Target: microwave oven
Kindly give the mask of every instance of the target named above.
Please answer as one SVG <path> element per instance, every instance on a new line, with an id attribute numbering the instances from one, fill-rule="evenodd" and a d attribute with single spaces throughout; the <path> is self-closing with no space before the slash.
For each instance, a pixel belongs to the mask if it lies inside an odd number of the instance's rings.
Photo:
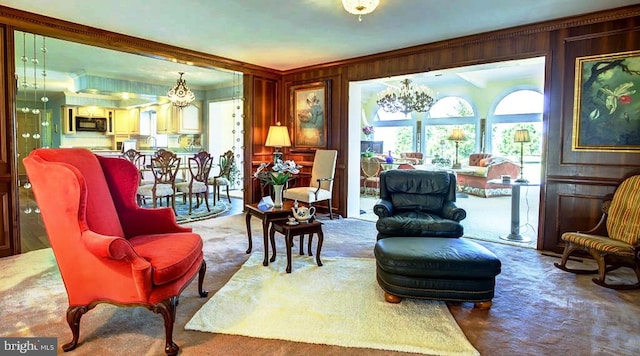
<path id="1" fill-rule="evenodd" d="M 82 117 L 76 116 L 75 121 L 76 131 L 82 131 L 103 132 L 107 132 L 107 119 L 98 117 Z"/>

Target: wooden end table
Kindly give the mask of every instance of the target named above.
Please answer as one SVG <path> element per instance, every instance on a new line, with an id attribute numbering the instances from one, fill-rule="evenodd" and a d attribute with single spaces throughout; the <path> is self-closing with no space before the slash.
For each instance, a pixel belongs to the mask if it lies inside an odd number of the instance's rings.
<path id="1" fill-rule="evenodd" d="M 267 267 L 269 262 L 268 257 L 268 236 L 269 226 L 273 219 L 283 218 L 293 214 L 291 209 L 293 206 L 293 202 L 288 200 L 283 202 L 283 208 L 273 208 L 264 210 L 259 208 L 257 203 L 249 204 L 245 204 L 246 216 L 246 224 L 248 239 L 248 248 L 246 251 L 247 254 L 251 253 L 252 249 L 252 237 L 250 221 L 253 215 L 262 221 L 264 249 L 264 256 L 263 265 Z"/>
<path id="2" fill-rule="evenodd" d="M 276 231 L 284 235 L 287 257 L 287 263 L 286 272 L 291 274 L 292 266 L 292 255 L 291 251 L 293 243 L 293 238 L 296 236 L 300 236 L 300 254 L 303 255 L 304 236 L 309 233 L 308 250 L 308 255 L 312 257 L 311 248 L 314 233 L 318 235 L 318 240 L 316 254 L 316 262 L 319 267 L 323 265 L 320 259 L 321 250 L 323 242 L 323 238 L 322 223 L 316 220 L 308 222 L 302 222 L 296 225 L 289 225 L 287 219 L 274 219 L 272 221 L 269 233 L 273 250 L 271 260 L 271 262 L 275 261 L 276 256 L 275 249 L 275 242 L 274 237 Z"/>

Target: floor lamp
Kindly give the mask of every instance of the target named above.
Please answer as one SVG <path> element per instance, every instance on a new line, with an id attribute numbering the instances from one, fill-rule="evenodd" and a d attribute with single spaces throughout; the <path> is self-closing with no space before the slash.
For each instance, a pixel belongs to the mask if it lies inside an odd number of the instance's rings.
<path id="1" fill-rule="evenodd" d="M 466 138 L 464 133 L 462 129 L 458 128 L 454 128 L 451 134 L 448 138 L 448 140 L 455 141 L 455 161 L 453 165 L 452 164 L 452 169 L 460 169 L 461 165 L 458 159 L 458 154 L 459 142 L 465 140 Z"/>
<path id="2" fill-rule="evenodd" d="M 525 142 L 530 142 L 530 137 L 528 129 L 520 129 L 515 131 L 514 138 L 514 142 L 521 144 L 520 153 L 520 174 L 519 178 L 514 181 L 516 182 L 525 183 L 529 181 L 523 177 L 523 146 Z"/>
<path id="3" fill-rule="evenodd" d="M 279 150 L 283 147 L 290 147 L 291 145 L 290 137 L 286 126 L 281 126 L 279 121 L 275 126 L 270 126 L 265 144 L 266 147 L 274 147 L 275 149 L 273 154 L 275 163 L 279 160 L 283 160 L 283 153 Z"/>

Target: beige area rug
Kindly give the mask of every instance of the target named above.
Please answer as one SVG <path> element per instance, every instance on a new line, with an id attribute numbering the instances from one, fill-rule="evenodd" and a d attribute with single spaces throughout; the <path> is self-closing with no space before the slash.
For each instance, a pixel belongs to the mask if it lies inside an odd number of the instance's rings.
<path id="1" fill-rule="evenodd" d="M 336 257 L 322 259 L 323 266 L 318 268 L 313 257 L 299 255 L 294 252 L 292 274 L 285 273 L 286 256 L 281 255 L 267 267 L 262 266 L 262 254 L 253 254 L 229 282 L 214 295 L 193 317 L 184 328 L 190 330 L 310 343 L 400 351 L 438 355 L 480 355 L 466 338 L 443 302 L 404 299 L 400 304 L 386 303 L 375 279 L 375 259 Z"/>

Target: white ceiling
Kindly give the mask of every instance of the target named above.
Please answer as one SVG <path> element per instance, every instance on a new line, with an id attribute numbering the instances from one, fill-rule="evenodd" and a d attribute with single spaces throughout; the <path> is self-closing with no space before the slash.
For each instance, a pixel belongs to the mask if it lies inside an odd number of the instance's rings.
<path id="1" fill-rule="evenodd" d="M 361 56 L 483 32 L 640 3 L 639 0 L 459 0 L 436 1 L 428 0 L 381 0 L 377 9 L 358 22 L 357 17 L 344 11 L 340 0 L 70 0 L 61 1 L 41 0 L 2 0 L 3 5 L 90 26 L 165 43 L 279 70 L 285 70 Z"/>
<path id="2" fill-rule="evenodd" d="M 482 32 L 640 3 L 640 0 L 470 0 L 431 1 L 425 0 L 383 0 L 374 12 L 363 17 L 362 21 L 344 11 L 340 0 L 126 0 L 73 0 L 57 1 L 54 6 L 50 0 L 2 0 L 3 5 L 73 22 L 195 50 L 274 69 L 285 70 L 345 59 Z M 47 43 L 48 53 L 47 66 L 49 73 L 47 86 L 52 90 L 57 86 L 66 89 L 76 76 L 84 74 L 169 85 L 174 84 L 179 72 L 183 70 L 188 85 L 195 89 L 208 89 L 234 80 L 233 73 L 200 68 L 48 38 Z M 544 62 L 539 61 L 478 66 L 409 76 L 416 83 L 433 87 L 464 82 L 480 87 L 489 80 L 497 80 L 499 75 L 514 76 L 543 76 Z M 388 85 L 399 85 L 399 78 L 386 78 L 363 85 L 363 96 L 382 90 Z M 19 73 L 22 50 L 17 49 L 16 64 Z M 16 39 L 17 48 L 22 40 L 20 34 Z"/>

